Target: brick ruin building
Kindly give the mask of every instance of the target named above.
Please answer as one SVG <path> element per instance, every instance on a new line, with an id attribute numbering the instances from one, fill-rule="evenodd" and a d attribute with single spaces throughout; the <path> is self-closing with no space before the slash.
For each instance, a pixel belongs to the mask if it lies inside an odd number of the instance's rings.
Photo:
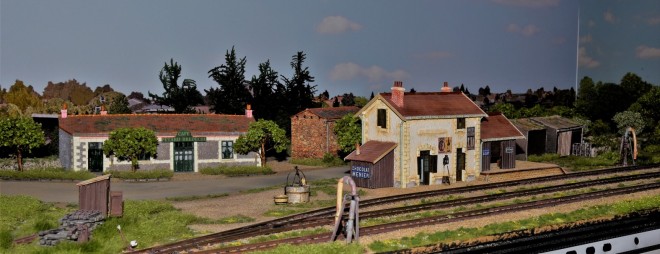
<path id="1" fill-rule="evenodd" d="M 346 106 L 342 107 L 322 108 L 310 108 L 298 113 L 291 117 L 291 158 L 323 158 L 325 153 L 330 153 L 336 156 L 339 149 L 337 142 L 337 138 L 333 131 L 335 125 L 335 121 L 348 114 L 354 115 L 360 108 L 353 106 Z"/>

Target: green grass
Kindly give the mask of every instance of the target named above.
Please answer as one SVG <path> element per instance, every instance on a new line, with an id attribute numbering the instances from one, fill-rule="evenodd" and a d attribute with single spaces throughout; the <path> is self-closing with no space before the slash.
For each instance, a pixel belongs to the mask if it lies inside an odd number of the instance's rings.
<path id="1" fill-rule="evenodd" d="M 249 166 L 231 166 L 219 165 L 221 166 L 203 168 L 198 171 L 202 174 L 211 175 L 241 176 L 250 175 L 263 175 L 272 174 L 276 173 L 269 167 Z"/>
<path id="2" fill-rule="evenodd" d="M 308 245 L 290 245 L 288 244 L 280 245 L 274 249 L 265 251 L 253 252 L 260 254 L 308 254 L 312 253 L 317 254 L 334 254 L 339 253 L 354 254 L 365 253 L 365 248 L 358 244 L 348 244 L 348 245 L 343 242 L 335 242 L 333 243 L 316 244 Z"/>
<path id="3" fill-rule="evenodd" d="M 215 221 L 215 223 L 222 224 L 244 223 L 256 221 L 254 220 L 256 219 L 247 216 L 241 215 L 234 215 L 236 216 L 231 216 L 222 218 Z"/>
<path id="4" fill-rule="evenodd" d="M 229 195 L 228 193 L 221 193 L 219 194 L 198 195 L 186 196 L 168 197 L 164 198 L 169 201 L 179 202 L 184 201 L 189 201 L 207 199 L 217 198 L 221 197 L 225 197 Z"/>
<path id="5" fill-rule="evenodd" d="M 42 179 L 49 180 L 86 180 L 91 178 L 96 177 L 96 175 L 87 171 L 77 171 L 67 170 L 60 168 L 46 168 L 44 169 L 34 169 L 22 171 L 10 170 L 0 170 L 0 179 L 6 179 L 29 180 L 38 180 Z"/>
<path id="6" fill-rule="evenodd" d="M 660 195 L 656 195 L 635 200 L 622 202 L 609 205 L 601 205 L 589 207 L 566 213 L 553 213 L 527 219 L 509 222 L 490 224 L 481 228 L 461 228 L 454 230 L 450 230 L 433 233 L 420 233 L 412 237 L 404 237 L 399 239 L 380 241 L 376 241 L 368 246 L 371 251 L 378 252 L 391 251 L 453 241 L 457 240 L 463 241 L 483 236 L 498 234 L 518 230 L 535 228 L 553 225 L 558 225 L 609 216 L 621 215 L 637 211 L 651 209 L 657 209 L 660 205 Z"/>
<path id="7" fill-rule="evenodd" d="M 240 193 L 247 193 L 249 194 L 254 193 L 258 193 L 262 192 L 276 189 L 281 188 L 283 191 L 284 189 L 284 185 L 277 185 L 273 186 L 265 187 L 251 189 L 245 190 L 240 191 Z"/>
<path id="8" fill-rule="evenodd" d="M 560 156 L 557 154 L 529 155 L 528 160 L 535 162 L 544 162 L 556 164 L 564 168 L 567 168 L 574 171 L 580 171 L 596 169 L 613 166 L 617 164 L 619 158 L 617 153 L 613 152 L 606 152 L 595 157 L 567 156 Z"/>
<path id="9" fill-rule="evenodd" d="M 117 230 L 117 225 L 121 225 L 123 232 L 128 240 L 137 240 L 140 248 L 190 238 L 196 235 L 187 226 L 191 224 L 228 223 L 251 220 L 247 217 L 237 216 L 216 221 L 197 217 L 193 215 L 185 214 L 173 207 L 169 202 L 161 201 L 138 201 L 126 200 L 123 218 L 110 218 L 103 224 L 93 231 L 91 241 L 81 244 L 70 242 L 63 242 L 54 247 L 42 247 L 35 243 L 28 245 L 22 245 L 4 250 L 0 249 L 1 253 L 120 253 L 125 246 Z M 50 225 L 57 225 L 57 220 L 74 209 L 72 207 L 58 208 L 50 204 L 43 203 L 31 197 L 17 196 L 0 196 L 0 213 L 4 215 L 0 217 L 0 244 L 7 236 L 7 232 L 11 232 L 13 237 L 21 237 L 37 232 L 38 228 Z"/>
<path id="10" fill-rule="evenodd" d="M 121 171 L 113 170 L 107 171 L 103 174 L 111 174 L 113 178 L 138 180 L 139 179 L 168 179 L 173 177 L 173 171 L 168 169 L 144 170 L 139 170 L 139 168 L 136 172 L 130 171 Z"/>
<path id="11" fill-rule="evenodd" d="M 348 164 L 340 158 L 331 154 L 325 154 L 323 159 L 317 158 L 292 158 L 288 161 L 292 164 L 311 166 L 326 167 L 332 167 L 343 166 Z"/>

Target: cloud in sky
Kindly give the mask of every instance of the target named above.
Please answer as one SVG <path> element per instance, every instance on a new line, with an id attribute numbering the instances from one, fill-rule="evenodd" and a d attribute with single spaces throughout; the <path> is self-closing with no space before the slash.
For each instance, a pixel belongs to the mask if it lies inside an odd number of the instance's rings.
<path id="1" fill-rule="evenodd" d="M 613 13 L 609 10 L 607 10 L 607 11 L 603 13 L 603 16 L 604 20 L 610 23 L 614 23 L 616 20 L 616 18 Z"/>
<path id="2" fill-rule="evenodd" d="M 559 0 L 494 0 L 492 1 L 499 4 L 515 6 L 528 7 L 536 8 L 552 6 L 557 6 L 559 2 Z"/>
<path id="3" fill-rule="evenodd" d="M 586 34 L 588 35 L 582 36 L 580 38 L 580 43 L 589 43 L 593 41 L 593 39 L 591 35 L 592 34 Z"/>
<path id="4" fill-rule="evenodd" d="M 601 64 L 599 62 L 587 55 L 586 48 L 584 47 L 580 47 L 578 51 L 578 64 L 580 67 L 593 68 L 597 67 Z"/>
<path id="5" fill-rule="evenodd" d="M 341 63 L 336 65 L 331 72 L 330 76 L 332 80 L 351 80 L 356 78 L 365 77 L 371 82 L 377 82 L 386 79 L 396 80 L 400 80 L 405 79 L 408 75 L 407 71 L 402 70 L 398 70 L 388 71 L 381 67 L 376 65 L 369 67 L 364 67 L 352 62 L 348 62 L 346 63 Z"/>
<path id="6" fill-rule="evenodd" d="M 637 47 L 636 52 L 636 56 L 641 59 L 660 58 L 660 49 L 658 48 L 649 47 L 644 45 L 642 45 Z"/>
<path id="7" fill-rule="evenodd" d="M 539 31 L 539 28 L 534 25 L 530 24 L 529 24 L 525 26 L 520 26 L 517 24 L 512 23 L 507 26 L 506 31 L 512 33 L 517 34 L 519 33 L 527 37 L 531 36 L 535 34 Z"/>
<path id="8" fill-rule="evenodd" d="M 454 55 L 450 52 L 446 51 L 430 51 L 432 52 L 427 52 L 415 55 L 415 58 L 422 59 L 436 60 L 440 59 L 444 59 L 452 57 Z"/>
<path id="9" fill-rule="evenodd" d="M 343 33 L 349 31 L 359 31 L 363 26 L 342 16 L 328 16 L 323 19 L 320 24 L 316 27 L 316 31 L 321 34 L 338 34 Z"/>
<path id="10" fill-rule="evenodd" d="M 651 17 L 647 19 L 647 23 L 650 25 L 656 25 L 660 24 L 660 16 L 655 16 L 657 17 Z"/>

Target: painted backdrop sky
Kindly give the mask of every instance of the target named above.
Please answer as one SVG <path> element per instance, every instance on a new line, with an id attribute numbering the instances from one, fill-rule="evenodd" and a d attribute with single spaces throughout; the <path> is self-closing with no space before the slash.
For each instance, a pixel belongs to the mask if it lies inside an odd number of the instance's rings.
<path id="1" fill-rule="evenodd" d="M 17 78 L 41 92 L 48 81 L 59 82 L 74 78 L 93 88 L 106 84 L 127 94 L 133 91 L 162 93 L 163 89 L 157 75 L 166 60 L 173 58 L 183 67 L 182 78 L 194 79 L 201 90 L 219 86 L 208 77 L 209 70 L 224 63 L 224 53 L 234 45 L 238 56 L 247 58 L 246 79 L 257 74 L 257 65 L 269 59 L 274 69 L 283 75 L 291 77 L 290 58 L 298 51 L 304 51 L 318 92 L 328 90 L 332 96 L 346 91 L 367 97 L 371 92 L 388 91 L 394 80 L 402 80 L 406 88 L 414 88 L 418 91 L 438 91 L 445 80 L 453 86 L 464 84 L 472 93 L 487 85 L 494 91 L 524 92 L 529 88 L 568 88 L 576 84 L 576 63 L 580 66 L 578 77 L 587 75 L 598 81 L 617 82 L 627 72 L 632 71 L 653 84 L 660 84 L 660 1 L 570 1 L 550 0 L 436 1 L 264 1 L 168 1 L 158 0 L 128 1 L 0 0 L 0 85 L 7 89 Z M 578 37 L 578 12 L 580 12 L 580 33 Z"/>

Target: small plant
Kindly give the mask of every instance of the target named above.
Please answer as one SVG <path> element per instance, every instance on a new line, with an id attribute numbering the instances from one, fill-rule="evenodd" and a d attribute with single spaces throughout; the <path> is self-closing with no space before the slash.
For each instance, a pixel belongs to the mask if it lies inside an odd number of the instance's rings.
<path id="1" fill-rule="evenodd" d="M 158 169 L 154 170 L 148 170 L 126 171 L 122 171 L 114 170 L 106 171 L 105 174 L 111 174 L 113 178 L 126 179 L 168 179 L 173 177 L 173 172 L 168 169 Z"/>
<path id="2" fill-rule="evenodd" d="M 48 168 L 44 169 L 34 169 L 22 171 L 8 170 L 0 170 L 0 179 L 32 180 L 37 180 L 41 179 L 46 180 L 83 180 L 90 179 L 96 176 L 96 175 L 87 171 L 76 171 L 66 170 L 62 168 Z"/>
<path id="3" fill-rule="evenodd" d="M 243 223 L 252 222 L 256 220 L 253 218 L 242 215 L 236 215 L 234 216 L 233 216 L 222 218 L 216 221 L 217 223 L 222 224 L 226 224 Z"/>

